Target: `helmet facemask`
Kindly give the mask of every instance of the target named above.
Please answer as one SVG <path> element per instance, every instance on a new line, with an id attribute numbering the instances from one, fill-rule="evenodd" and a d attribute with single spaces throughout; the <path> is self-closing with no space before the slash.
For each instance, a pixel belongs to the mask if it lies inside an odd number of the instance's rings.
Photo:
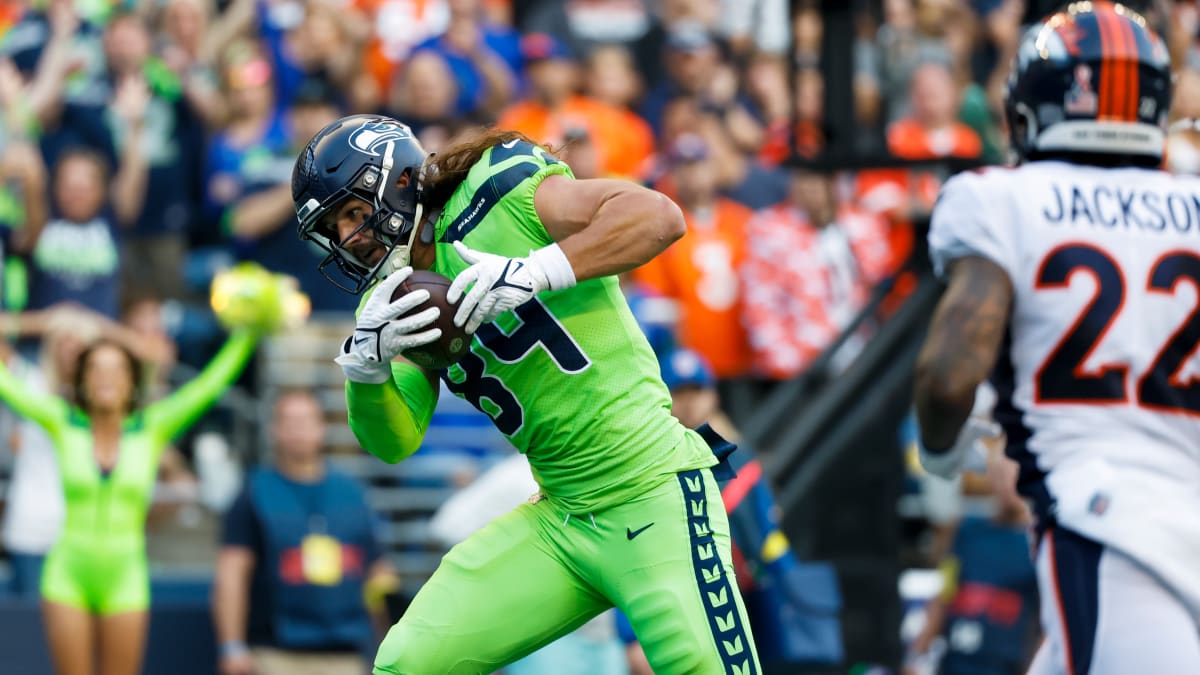
<path id="1" fill-rule="evenodd" d="M 301 237 L 312 241 L 329 253 L 318 267 L 322 275 L 341 290 L 358 295 L 375 281 L 409 264 L 413 241 L 422 218 L 421 187 L 424 169 L 416 173 L 412 167 L 406 167 L 394 177 L 393 141 L 387 141 L 380 166 L 366 164 L 355 174 L 350 183 L 321 202 L 311 198 L 298 209 Z M 338 241 L 336 227 L 328 227 L 321 221 L 330 213 L 335 212 L 351 196 L 372 205 L 372 213 L 351 233 Z M 385 249 L 384 254 L 373 266 L 359 259 L 345 245 L 355 237 L 366 235 Z M 332 274 L 331 266 L 340 273 Z"/>

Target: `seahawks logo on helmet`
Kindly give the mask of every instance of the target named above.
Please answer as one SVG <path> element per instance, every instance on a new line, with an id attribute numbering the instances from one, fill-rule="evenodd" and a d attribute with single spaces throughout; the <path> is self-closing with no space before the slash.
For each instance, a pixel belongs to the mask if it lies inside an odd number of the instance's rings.
<path id="1" fill-rule="evenodd" d="M 390 141 L 396 141 L 411 138 L 411 132 L 407 127 L 395 123 L 382 121 L 369 121 L 364 123 L 349 136 L 348 141 L 352 148 L 358 151 L 371 156 L 381 156 L 377 150 Z"/>

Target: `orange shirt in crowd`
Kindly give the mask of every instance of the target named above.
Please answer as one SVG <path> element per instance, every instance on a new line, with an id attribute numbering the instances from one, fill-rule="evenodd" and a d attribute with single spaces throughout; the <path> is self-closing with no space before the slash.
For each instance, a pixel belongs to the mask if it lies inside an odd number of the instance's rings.
<path id="1" fill-rule="evenodd" d="M 633 112 L 608 105 L 585 96 L 577 95 L 567 99 L 559 111 L 552 111 L 542 104 L 532 100 L 519 101 L 505 109 L 497 122 L 497 127 L 519 131 L 542 143 L 558 148 L 563 144 L 566 133 L 575 128 L 583 128 L 597 148 L 602 174 L 630 178 L 639 177 L 641 171 L 654 150 L 654 138 L 650 126 Z"/>
<path id="2" fill-rule="evenodd" d="M 391 85 L 393 79 L 416 45 L 443 32 L 449 21 L 449 8 L 445 0 L 352 0 L 351 6 L 369 17 L 372 28 L 371 33 L 363 54 L 364 69 L 372 76 L 381 92 L 386 92 Z"/>
<path id="3" fill-rule="evenodd" d="M 921 126 L 915 119 L 905 118 L 892 123 L 887 129 L 887 140 L 889 151 L 898 158 L 917 160 L 935 159 L 947 157 L 971 159 L 980 157 L 983 149 L 981 140 L 975 131 L 961 122 L 956 122 L 944 128 L 936 130 L 929 130 Z"/>
<path id="4" fill-rule="evenodd" d="M 719 378 L 737 377 L 748 373 L 751 362 L 749 342 L 741 321 L 742 292 L 739 285 L 738 270 L 745 256 L 746 228 L 753 212 L 728 199 L 719 199 L 709 218 L 700 218 L 686 211 L 687 234 L 660 255 L 633 273 L 634 279 L 655 291 L 678 302 L 681 308 L 678 331 L 681 344 L 703 355 Z"/>
<path id="5" fill-rule="evenodd" d="M 868 210 L 886 216 L 893 224 L 890 235 L 893 249 L 902 260 L 912 249 L 912 216 L 926 215 L 931 211 L 939 193 L 943 177 L 932 169 L 916 168 L 861 169 L 856 176 L 856 202 Z M 947 157 L 970 159 L 980 157 L 983 149 L 981 140 L 976 132 L 964 124 L 957 122 L 947 128 L 932 132 L 921 126 L 913 118 L 904 118 L 890 125 L 887 134 L 889 152 L 899 158 L 913 160 L 931 160 Z"/>

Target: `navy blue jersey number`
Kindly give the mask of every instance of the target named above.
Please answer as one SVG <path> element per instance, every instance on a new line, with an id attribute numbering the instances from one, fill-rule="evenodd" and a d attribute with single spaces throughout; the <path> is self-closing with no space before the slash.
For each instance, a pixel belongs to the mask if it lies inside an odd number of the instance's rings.
<path id="1" fill-rule="evenodd" d="M 1071 244 L 1056 249 L 1044 260 L 1036 278 L 1036 289 L 1065 288 L 1074 274 L 1080 272 L 1091 273 L 1097 282 L 1095 294 L 1075 323 L 1052 351 L 1036 374 L 1035 400 L 1044 403 L 1120 403 L 1126 401 L 1125 382 L 1127 367 L 1123 365 L 1105 365 L 1097 372 L 1085 373 L 1084 364 L 1113 322 L 1124 301 L 1124 281 L 1118 265 L 1102 250 L 1088 244 Z"/>
<path id="2" fill-rule="evenodd" d="M 480 345 L 503 363 L 515 363 L 523 359 L 538 347 L 542 348 L 560 370 L 570 375 L 587 370 L 591 362 L 566 330 L 538 299 L 534 298 L 514 310 L 521 323 L 509 333 L 504 333 L 493 323 L 481 325 L 475 334 Z M 455 382 L 450 371 L 443 371 L 443 379 L 449 389 L 492 418 L 496 427 L 507 436 L 517 434 L 524 422 L 524 410 L 517 398 L 498 377 L 486 374 L 486 362 L 481 356 L 470 351 L 458 362 L 462 378 Z"/>
<path id="3" fill-rule="evenodd" d="M 1187 382 L 1180 377 L 1187 357 L 1196 353 L 1200 338 L 1200 302 L 1198 302 L 1184 322 L 1159 352 L 1151 368 L 1140 380 L 1138 386 L 1139 402 L 1148 407 L 1166 410 L 1196 414 L 1200 413 L 1200 382 L 1194 377 Z M 1176 251 L 1161 257 L 1151 270 L 1147 291 L 1173 295 L 1180 281 L 1189 280 L 1200 295 L 1200 256 L 1190 252 Z"/>
<path id="4" fill-rule="evenodd" d="M 1038 273 L 1036 289 L 1065 288 L 1074 272 L 1092 273 L 1098 284 L 1091 301 L 1036 373 L 1035 400 L 1040 403 L 1122 403 L 1127 401 L 1126 390 L 1127 364 L 1105 364 L 1093 373 L 1083 371 L 1083 365 L 1107 332 L 1124 302 L 1125 284 L 1119 267 L 1105 252 L 1089 244 L 1073 243 L 1054 249 L 1044 261 Z M 1182 324 L 1160 350 L 1137 384 L 1137 404 L 1154 410 L 1200 415 L 1200 382 L 1195 377 L 1185 380 L 1181 375 L 1188 357 L 1196 354 L 1200 339 L 1200 304 L 1199 300 Z M 1151 267 L 1147 292 L 1174 295 L 1179 282 L 1190 281 L 1200 294 L 1200 256 L 1188 251 L 1174 251 L 1163 256 Z"/>

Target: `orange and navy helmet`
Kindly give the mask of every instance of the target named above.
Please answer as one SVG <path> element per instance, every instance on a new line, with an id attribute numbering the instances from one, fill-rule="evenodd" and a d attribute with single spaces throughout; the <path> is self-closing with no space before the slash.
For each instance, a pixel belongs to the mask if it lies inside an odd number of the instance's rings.
<path id="1" fill-rule="evenodd" d="M 1167 47 L 1140 14 L 1120 4 L 1106 1 L 1075 2 L 1031 28 L 1023 37 L 1008 84 L 1005 108 L 1013 149 L 1019 161 L 1068 156 L 1127 156 L 1131 163 L 1157 166 L 1161 161 L 1171 94 L 1171 76 Z"/>

